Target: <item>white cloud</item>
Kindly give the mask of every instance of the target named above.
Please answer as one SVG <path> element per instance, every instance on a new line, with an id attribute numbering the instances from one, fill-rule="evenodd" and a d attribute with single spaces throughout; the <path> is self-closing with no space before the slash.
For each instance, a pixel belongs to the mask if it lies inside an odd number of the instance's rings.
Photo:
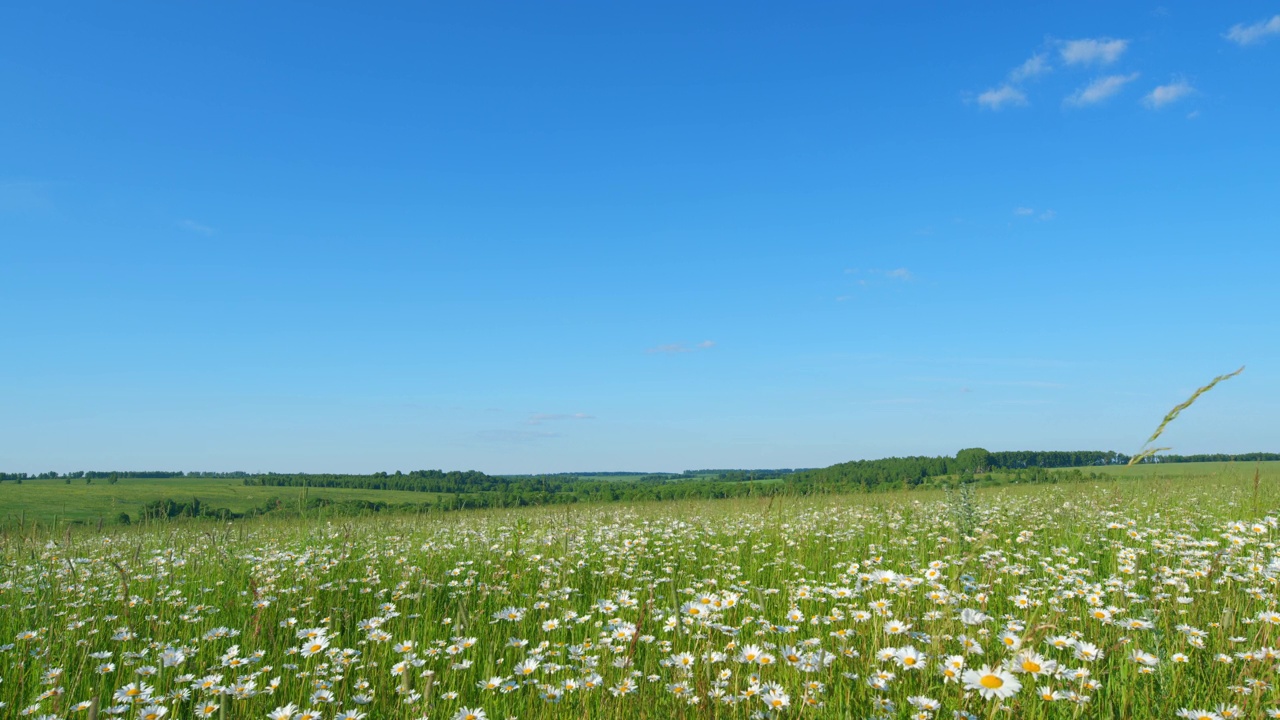
<path id="1" fill-rule="evenodd" d="M 906 281 L 914 280 L 915 276 L 910 270 L 904 267 L 888 270 L 882 269 L 868 269 L 862 270 L 855 268 L 849 268 L 844 271 L 845 274 L 858 275 L 858 274 L 880 276 L 891 279 Z M 860 279 L 855 282 L 862 285 L 867 285 L 866 280 Z"/>
<path id="2" fill-rule="evenodd" d="M 1064 100 L 1064 104 L 1080 107 L 1096 104 L 1109 98 L 1121 91 L 1125 85 L 1138 78 L 1139 74 L 1135 72 L 1128 75 L 1112 75 L 1100 78 L 1079 90 Z"/>
<path id="3" fill-rule="evenodd" d="M 1023 207 L 1017 207 L 1013 212 L 1014 216 L 1025 217 L 1035 216 L 1036 212 L 1033 208 Z M 1041 221 L 1046 221 L 1051 220 L 1056 216 L 1056 212 L 1051 209 L 1047 209 L 1037 215 L 1035 219 Z"/>
<path id="4" fill-rule="evenodd" d="M 206 236 L 212 236 L 215 232 L 214 228 L 201 224 L 189 219 L 185 219 L 177 223 L 180 228 Z"/>
<path id="5" fill-rule="evenodd" d="M 1116 61 L 1126 51 L 1129 40 L 1106 38 L 1065 40 L 1060 47 L 1060 54 L 1064 62 L 1069 65 L 1107 65 Z"/>
<path id="6" fill-rule="evenodd" d="M 711 349 L 717 344 L 711 340 L 705 340 L 691 347 L 682 342 L 664 344 L 647 349 L 645 352 L 649 354 L 673 354 L 688 353 L 697 351 Z"/>
<path id="7" fill-rule="evenodd" d="M 671 343 L 657 346 L 647 349 L 645 353 L 654 354 L 666 354 L 691 352 L 693 350 L 683 343 Z"/>
<path id="8" fill-rule="evenodd" d="M 976 96 L 978 104 L 989 109 L 998 110 L 1009 105 L 1027 105 L 1027 97 L 1019 86 L 1025 81 L 1050 71 L 1051 68 L 1047 61 L 1047 53 L 1035 53 L 1020 65 L 1009 72 L 1006 83 L 989 89 Z"/>
<path id="9" fill-rule="evenodd" d="M 1021 65 L 1010 72 L 1009 77 L 1010 81 L 1016 83 L 1032 78 L 1050 71 L 1051 69 L 1047 61 L 1047 53 L 1038 53 L 1033 55 Z"/>
<path id="10" fill-rule="evenodd" d="M 1024 93 L 1010 85 L 1006 84 L 998 88 L 990 89 L 980 94 L 977 99 L 979 104 L 993 110 L 998 110 L 1007 105 L 1026 105 L 1027 101 Z"/>
<path id="11" fill-rule="evenodd" d="M 1169 104 L 1177 101 L 1193 93 L 1194 89 L 1186 80 L 1179 80 L 1169 84 L 1157 86 L 1147 95 L 1143 99 L 1144 104 L 1153 109 L 1159 109 Z"/>
<path id="12" fill-rule="evenodd" d="M 559 433 L 545 431 L 498 429 L 478 431 L 474 436 L 478 441 L 493 443 L 525 443 L 544 439 L 560 437 Z"/>
<path id="13" fill-rule="evenodd" d="M 558 413 L 533 413 L 525 423 L 529 425 L 539 425 L 549 421 L 594 419 L 594 416 L 584 413 L 579 412 L 570 414 Z"/>
<path id="14" fill-rule="evenodd" d="M 1280 13 L 1267 20 L 1261 21 L 1250 25 L 1236 24 L 1223 37 L 1242 46 L 1250 45 L 1261 42 L 1273 35 L 1280 35 Z"/>

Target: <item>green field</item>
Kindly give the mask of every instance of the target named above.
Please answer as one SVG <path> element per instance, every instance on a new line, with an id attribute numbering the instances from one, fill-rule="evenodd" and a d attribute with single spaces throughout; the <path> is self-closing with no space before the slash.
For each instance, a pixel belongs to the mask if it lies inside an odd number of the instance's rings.
<path id="1" fill-rule="evenodd" d="M 327 500 L 335 503 L 362 500 L 383 502 L 392 505 L 407 504 L 415 506 L 435 501 L 438 493 L 391 490 L 246 486 L 240 478 L 124 478 L 111 485 L 104 479 L 96 479 L 89 485 L 81 479 L 26 479 L 23 483 L 0 482 L 0 526 L 11 526 L 34 522 L 49 524 L 70 522 L 96 524 L 100 518 L 113 524 L 122 512 L 137 520 L 144 504 L 165 499 L 188 501 L 195 497 L 208 506 L 245 514 L 274 497 L 293 508 L 302 500 Z M 1123 478 L 1223 478 L 1246 479 L 1258 469 L 1264 478 L 1280 477 L 1280 462 L 1246 463 L 1209 462 L 1195 463 L 1143 464 L 1132 467 L 1098 466 L 1079 468 L 1083 472 Z M 989 482 L 1010 482 L 1016 475 L 1011 471 L 999 471 L 986 478 Z M 643 475 L 609 476 L 610 482 L 638 481 Z M 776 479 L 754 481 L 761 486 L 777 486 L 785 481 Z"/>
<path id="2" fill-rule="evenodd" d="M 1122 477 L 1206 477 L 1252 475 L 1257 468 L 1264 476 L 1274 476 L 1280 472 L 1280 461 L 1258 462 L 1211 462 L 1189 463 L 1145 463 L 1132 466 L 1110 466 L 1082 468 L 1088 470 L 1101 472 Z"/>
<path id="3" fill-rule="evenodd" d="M 1261 718 L 1278 712 L 1279 606 L 1280 468 L 1273 462 L 1254 480 L 1253 468 L 1228 466 L 1116 470 L 1117 480 L 818 496 L 605 504 L 366 517 L 197 521 L 63 529 L 29 525 L 0 537 L 0 705 L 8 717 L 85 718 L 96 705 L 104 717 L 360 720 L 600 718 L 604 719 L 987 718 L 1155 720 L 1174 717 Z M 165 492 L 174 482 L 140 481 L 105 489 L 34 483 L 3 487 L 55 499 L 65 492 Z M 250 503 L 228 480 L 211 486 Z"/>
<path id="4" fill-rule="evenodd" d="M 246 486 L 238 478 L 123 478 L 113 485 L 100 478 L 87 485 L 83 480 L 26 480 L 22 483 L 0 482 L 0 519 L 11 524 L 25 517 L 26 521 L 52 522 L 56 519 L 94 523 L 101 517 L 112 523 L 120 512 L 127 513 L 136 518 L 144 503 L 168 498 L 186 501 L 194 497 L 211 506 L 228 508 L 234 512 L 243 513 L 275 496 L 285 502 L 296 502 L 303 493 L 301 488 Z M 337 488 L 309 488 L 305 490 L 307 498 L 327 498 L 335 501 L 350 500 L 376 500 L 392 504 L 430 502 L 436 495 L 432 493 L 404 491 L 371 491 Z"/>

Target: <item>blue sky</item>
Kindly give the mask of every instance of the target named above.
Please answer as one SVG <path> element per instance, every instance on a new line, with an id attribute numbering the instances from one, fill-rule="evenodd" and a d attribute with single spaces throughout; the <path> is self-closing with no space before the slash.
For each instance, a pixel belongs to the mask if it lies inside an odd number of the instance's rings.
<path id="1" fill-rule="evenodd" d="M 435 468 L 512 472 L 810 466 L 897 454 L 949 454 L 960 448 L 1136 450 L 1167 410 L 1212 376 L 1246 365 L 1246 372 L 1202 398 L 1164 436 L 1177 452 L 1279 450 L 1280 268 L 1280 2 L 1007 4 L 977 12 L 956 4 L 596 3 L 383 4 L 375 11 L 340 3 L 40 3 L 9 3 L 0 13 L 0 470 L 114 469 L 353 471 Z"/>

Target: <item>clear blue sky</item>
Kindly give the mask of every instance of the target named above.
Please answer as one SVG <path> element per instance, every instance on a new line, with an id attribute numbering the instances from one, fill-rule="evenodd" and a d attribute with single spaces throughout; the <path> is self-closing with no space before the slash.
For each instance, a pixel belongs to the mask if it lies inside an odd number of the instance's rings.
<path id="1" fill-rule="evenodd" d="M 1167 410 L 1214 375 L 1249 365 L 1182 416 L 1164 438 L 1179 452 L 1280 450 L 1280 2 L 983 4 L 876 3 L 447 3 L 368 6 L 348 3 L 6 3 L 0 21 L 0 470 L 120 469 L 355 471 L 436 468 L 505 472 L 815 466 L 894 454 L 949 454 L 960 448 L 1136 450 Z"/>

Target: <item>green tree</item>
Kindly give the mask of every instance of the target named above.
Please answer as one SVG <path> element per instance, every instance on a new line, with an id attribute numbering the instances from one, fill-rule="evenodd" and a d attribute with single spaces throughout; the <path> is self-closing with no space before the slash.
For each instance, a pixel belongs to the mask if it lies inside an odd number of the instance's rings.
<path id="1" fill-rule="evenodd" d="M 956 457 L 956 462 L 961 471 L 967 471 L 975 473 L 985 472 L 991 467 L 992 459 L 992 454 L 984 448 L 968 448 L 958 451 Z"/>

